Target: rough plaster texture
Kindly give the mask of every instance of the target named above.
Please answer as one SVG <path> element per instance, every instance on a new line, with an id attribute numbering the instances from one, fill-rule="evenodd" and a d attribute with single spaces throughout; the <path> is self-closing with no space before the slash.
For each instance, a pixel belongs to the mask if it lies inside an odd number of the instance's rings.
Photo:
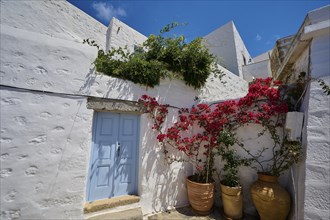
<path id="1" fill-rule="evenodd" d="M 203 37 L 205 46 L 215 55 L 216 55 L 219 61 L 219 64 L 238 76 L 243 77 L 242 66 L 248 64 L 249 60 L 253 61 L 240 36 L 233 22 L 231 20 L 230 22 L 222 26 L 216 30 Z M 246 63 L 244 61 L 243 56 L 245 57 Z"/>
<path id="2" fill-rule="evenodd" d="M 127 46 L 127 48 L 130 52 L 134 52 L 134 46 L 142 46 L 143 42 L 147 40 L 147 37 L 138 32 L 119 20 L 115 18 L 112 18 L 112 19 L 107 30 L 106 41 L 106 51 L 110 50 L 112 48 L 118 49 L 120 47 L 125 48 L 123 47 Z"/>
<path id="3" fill-rule="evenodd" d="M 292 69 L 296 80 L 300 72 L 307 72 L 312 79 L 307 89 L 300 111 L 304 113 L 304 124 L 302 134 L 302 143 L 304 150 L 304 160 L 292 168 L 291 173 L 293 180 L 289 187 L 293 199 L 293 205 L 294 209 L 291 210 L 291 219 L 330 219 L 330 200 L 329 196 L 330 192 L 330 123 L 330 97 L 324 94 L 317 80 L 322 78 L 328 86 L 330 83 L 330 57 L 329 53 L 330 44 L 329 42 L 330 30 L 325 31 L 319 24 L 325 22 L 329 23 L 329 6 L 328 6 L 308 12 L 308 18 L 310 23 L 319 28 L 314 28 L 313 31 L 304 36 L 304 40 L 312 40 L 308 46 L 300 55 L 296 60 Z"/>
<path id="4" fill-rule="evenodd" d="M 160 85 L 151 90 L 124 80 L 96 74 L 91 64 L 96 55 L 96 49 L 82 44 L 81 40 L 87 38 L 95 39 L 100 42 L 105 41 L 106 28 L 65 1 L 22 1 L 1 1 L 1 90 L 1 219 L 14 219 L 18 217 L 25 219 L 56 219 L 82 218 L 90 151 L 93 110 L 86 108 L 87 96 L 134 101 L 144 94 L 156 97 L 162 102 L 181 107 L 189 107 L 195 103 L 194 98 L 198 96 L 200 101 L 208 102 L 245 96 L 248 83 L 225 69 L 227 85 L 223 86 L 218 79 L 208 79 L 207 85 L 202 90 L 194 90 L 178 80 L 163 80 Z M 179 164 L 166 165 L 163 160 L 161 150 L 157 143 L 154 132 L 150 130 L 151 125 L 148 116 L 144 114 L 141 117 L 140 131 L 139 186 L 140 203 L 144 214 L 164 210 L 170 207 L 186 205 L 185 177 L 192 173 L 192 167 Z M 131 39 L 111 34 L 111 42 L 132 45 Z M 124 35 L 138 34 L 123 24 L 119 32 Z M 172 123 L 176 112 L 172 110 L 166 123 Z"/>
<path id="5" fill-rule="evenodd" d="M 81 217 L 83 200 L 84 198 L 88 157 L 91 135 L 91 122 L 94 111 L 86 109 L 86 99 L 82 97 L 75 97 L 28 92 L 1 88 L 1 176 L 1 219 L 14 219 L 15 214 L 24 219 L 44 219 L 55 218 L 67 219 Z"/>
<path id="6" fill-rule="evenodd" d="M 305 193 L 304 216 L 305 219 L 329 219 L 330 217 L 330 163 L 330 97 L 326 96 L 316 80 L 313 80 L 310 86 L 308 105 L 308 111 L 306 135 L 307 135 L 306 164 Z M 311 77 L 318 79 L 323 79 L 328 86 L 330 83 L 330 72 L 329 49 L 330 47 L 329 34 L 314 38 L 311 44 Z"/>
<path id="7" fill-rule="evenodd" d="M 15 28 L 40 33 L 52 37 L 78 42 L 82 42 L 84 39 L 88 38 L 96 40 L 100 45 L 105 45 L 105 37 L 107 28 L 79 9 L 73 6 L 69 3 L 65 1 L 46 1 L 48 0 L 14 1 L 1 1 L 1 23 Z M 69 21 L 71 22 L 64 22 Z"/>

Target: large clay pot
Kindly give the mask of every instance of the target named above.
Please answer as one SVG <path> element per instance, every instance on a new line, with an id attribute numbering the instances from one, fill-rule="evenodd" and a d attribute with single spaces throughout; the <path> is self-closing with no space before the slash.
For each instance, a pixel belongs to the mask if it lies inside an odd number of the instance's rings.
<path id="1" fill-rule="evenodd" d="M 188 196 L 189 202 L 193 210 L 196 214 L 203 215 L 207 215 L 211 213 L 213 205 L 214 199 L 214 183 L 199 183 L 191 181 L 188 176 L 187 181 L 187 186 Z"/>
<path id="2" fill-rule="evenodd" d="M 243 204 L 242 187 L 240 186 L 236 187 L 232 187 L 221 184 L 221 190 L 222 200 L 225 217 L 231 219 L 242 219 L 243 215 Z"/>
<path id="3" fill-rule="evenodd" d="M 258 180 L 252 184 L 250 190 L 252 197 L 253 202 L 259 214 L 261 220 L 285 220 L 289 214 L 291 203 L 290 195 L 283 187 L 279 185 L 278 181 L 278 177 L 274 176 L 267 175 L 262 173 L 258 173 Z"/>

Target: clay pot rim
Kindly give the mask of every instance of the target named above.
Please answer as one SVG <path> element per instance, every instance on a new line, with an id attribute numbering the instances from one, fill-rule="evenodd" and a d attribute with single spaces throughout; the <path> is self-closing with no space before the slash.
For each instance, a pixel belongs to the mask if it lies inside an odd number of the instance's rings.
<path id="1" fill-rule="evenodd" d="M 230 186 L 226 186 L 228 185 L 222 184 L 220 181 L 221 186 L 223 186 L 227 188 L 234 189 L 242 189 L 242 186 L 241 185 L 232 187 Z"/>
<path id="2" fill-rule="evenodd" d="M 193 176 L 193 175 L 186 177 L 186 180 L 197 185 L 202 185 L 200 186 L 205 185 L 211 185 L 209 184 L 214 185 L 215 184 L 214 180 L 213 182 L 205 183 L 201 183 L 190 180 L 189 178 Z"/>
<path id="3" fill-rule="evenodd" d="M 262 181 L 271 182 L 278 182 L 278 180 L 279 176 L 272 175 L 268 173 L 264 172 L 257 172 L 258 176 L 258 179 Z"/>

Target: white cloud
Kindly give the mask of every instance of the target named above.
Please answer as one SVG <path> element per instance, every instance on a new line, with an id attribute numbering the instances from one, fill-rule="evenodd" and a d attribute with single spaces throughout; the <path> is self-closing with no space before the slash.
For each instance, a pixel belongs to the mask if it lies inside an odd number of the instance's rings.
<path id="1" fill-rule="evenodd" d="M 261 35 L 257 34 L 256 36 L 256 40 L 259 41 L 262 39 Z"/>
<path id="2" fill-rule="evenodd" d="M 119 17 L 119 16 L 123 17 L 127 15 L 125 11 L 125 10 L 120 7 L 116 8 L 112 5 L 108 3 L 104 2 L 94 2 L 92 5 L 92 7 L 96 10 L 97 14 L 97 17 L 107 22 L 109 22 L 110 21 L 112 17 Z"/>

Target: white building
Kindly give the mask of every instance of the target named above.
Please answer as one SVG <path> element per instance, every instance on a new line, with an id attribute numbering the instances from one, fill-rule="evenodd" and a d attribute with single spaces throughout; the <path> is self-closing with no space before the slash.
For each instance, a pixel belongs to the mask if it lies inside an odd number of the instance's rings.
<path id="1" fill-rule="evenodd" d="M 273 78 L 282 79 L 289 74 L 293 74 L 293 78 L 296 80 L 301 72 L 306 73 L 306 79 L 310 79 L 302 101 L 302 106 L 300 111 L 304 113 L 303 139 L 302 140 L 305 151 L 305 157 L 303 162 L 293 167 L 292 177 L 294 183 L 291 187 L 291 191 L 294 196 L 295 212 L 294 219 L 329 219 L 330 215 L 330 128 L 330 96 L 325 95 L 319 84 L 318 80 L 321 79 L 325 81 L 328 86 L 330 84 L 330 7 L 330 5 L 310 11 L 307 15 L 302 25 L 296 34 L 288 39 L 281 39 L 282 42 L 278 43 L 273 50 L 279 51 L 278 53 L 274 52 L 271 57 L 272 69 Z"/>
<path id="2" fill-rule="evenodd" d="M 1 1 L 1 88 L 1 139 L 1 180 L 1 219 L 75 219 L 90 218 L 101 214 L 97 212 L 84 214 L 84 210 L 94 211 L 107 205 L 119 205 L 115 212 L 127 209 L 136 210 L 137 216 L 143 216 L 175 207 L 187 205 L 185 178 L 193 172 L 189 165 L 176 164 L 166 165 L 147 116 L 141 112 L 136 102 L 141 95 L 146 94 L 158 98 L 161 102 L 181 107 L 191 107 L 197 95 L 202 102 L 234 99 L 244 96 L 247 91 L 246 70 L 256 69 L 249 54 L 233 23 L 231 22 L 206 36 L 206 44 L 214 54 L 218 56 L 225 68 L 221 67 L 225 74 L 224 80 L 228 82 L 224 86 L 219 80 L 210 78 L 204 88 L 195 90 L 178 80 L 163 80 L 160 85 L 152 89 L 145 88 L 127 81 L 95 73 L 92 63 L 96 56 L 96 49 L 82 44 L 83 39 L 94 39 L 104 48 L 124 46 L 131 48 L 142 43 L 147 38 L 117 19 L 113 19 L 108 28 L 65 1 Z M 304 106 L 308 120 L 305 135 L 307 150 L 317 148 L 319 143 L 322 152 L 314 151 L 306 156 L 306 171 L 320 170 L 325 182 L 329 180 L 329 171 L 326 167 L 329 163 L 329 157 L 323 156 L 325 152 L 329 152 L 329 133 L 326 133 L 330 112 L 325 108 L 330 99 L 324 96 L 314 81 L 310 88 L 309 105 L 306 100 Z M 312 36 L 311 45 L 312 68 L 316 63 L 310 74 L 315 77 L 321 77 L 329 83 L 329 59 L 321 59 L 329 50 L 329 35 L 326 16 L 316 17 L 321 13 L 329 12 L 328 8 L 309 13 L 311 23 L 306 23 L 306 36 Z M 321 187 L 311 178 L 305 182 L 306 187 L 295 187 L 296 194 L 304 199 L 298 198 L 293 215 L 305 215 L 307 219 L 316 216 L 326 217 L 329 210 L 329 199 L 321 195 L 323 204 L 302 196 L 328 189 L 324 183 Z M 93 179 L 95 155 L 105 160 L 96 170 L 100 177 L 111 176 L 107 179 Z M 121 141 L 121 149 L 117 140 L 115 149 L 101 136 L 113 134 Z M 111 158 L 118 153 L 131 159 L 112 165 Z M 108 195 L 92 190 L 95 185 L 110 187 Z M 304 164 L 297 168 L 295 181 L 306 180 L 298 173 L 304 173 L 305 169 Z M 121 192 L 120 184 L 125 184 L 135 196 L 118 197 L 129 193 Z M 217 50 L 219 45 L 232 53 L 226 57 Z M 217 37 L 224 34 L 228 42 L 217 42 Z M 269 69 L 269 59 L 263 59 L 264 64 L 260 68 Z M 102 144 L 101 151 L 97 151 L 94 146 L 95 141 Z M 310 176 L 319 177 L 318 172 L 307 172 L 306 177 Z M 244 184 L 248 186 L 255 177 L 247 177 Z M 317 208 L 321 211 L 313 214 L 313 204 L 320 204 Z M 246 212 L 254 212 L 251 204 L 246 207 Z M 308 181 L 314 184 L 311 189 L 307 185 Z M 282 181 L 290 186 L 290 179 Z M 311 104 L 318 107 L 308 110 Z M 313 101 L 324 100 L 319 105 Z M 314 30 L 321 25 L 322 31 Z M 113 129 L 121 126 L 124 129 Z M 315 139 L 316 135 L 323 140 Z M 174 116 L 174 110 L 169 116 Z M 302 63 L 293 59 L 297 64 Z M 92 204 L 88 202 L 98 200 Z M 122 137 L 129 136 L 128 140 Z M 314 33 L 318 33 L 316 39 Z"/>

